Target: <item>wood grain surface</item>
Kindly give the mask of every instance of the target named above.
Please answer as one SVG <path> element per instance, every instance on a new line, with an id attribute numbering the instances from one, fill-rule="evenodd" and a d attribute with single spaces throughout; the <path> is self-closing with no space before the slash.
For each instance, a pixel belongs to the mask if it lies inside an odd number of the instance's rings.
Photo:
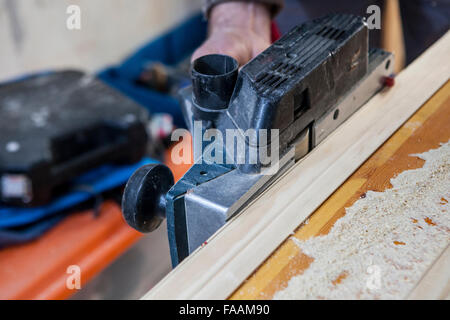
<path id="1" fill-rule="evenodd" d="M 391 187 L 390 180 L 403 171 L 421 167 L 425 161 L 409 155 L 423 152 L 440 147 L 440 143 L 447 142 L 450 138 L 450 81 L 444 86 L 419 110 L 340 187 L 313 214 L 308 221 L 299 227 L 293 236 L 299 239 L 304 240 L 315 236 L 327 234 L 336 221 L 345 214 L 345 208 L 350 206 L 369 190 L 382 191 Z M 292 277 L 301 273 L 307 269 L 312 259 L 301 252 L 291 239 L 287 239 L 230 298 L 235 299 L 271 299 L 278 290 L 285 288 Z M 340 279 L 335 279 L 335 284 L 339 283 Z"/>

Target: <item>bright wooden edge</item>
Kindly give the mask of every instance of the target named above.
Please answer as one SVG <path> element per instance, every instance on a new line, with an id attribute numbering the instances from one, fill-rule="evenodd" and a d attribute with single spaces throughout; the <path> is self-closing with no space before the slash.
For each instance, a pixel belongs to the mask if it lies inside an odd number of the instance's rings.
<path id="1" fill-rule="evenodd" d="M 150 291 L 142 299 L 225 299 L 324 201 L 379 147 L 447 81 L 450 73 L 450 65 L 447 60 L 450 49 L 450 31 L 444 36 L 396 78 L 396 86 L 389 91 L 378 94 L 315 149 L 302 161 L 297 164 L 239 215 L 230 221 L 211 238 L 206 246 L 200 248 L 185 260 Z"/>
<path id="2" fill-rule="evenodd" d="M 450 246 L 448 246 L 440 256 L 433 264 L 409 295 L 408 300 L 439 299 L 448 299 L 450 294 Z"/>

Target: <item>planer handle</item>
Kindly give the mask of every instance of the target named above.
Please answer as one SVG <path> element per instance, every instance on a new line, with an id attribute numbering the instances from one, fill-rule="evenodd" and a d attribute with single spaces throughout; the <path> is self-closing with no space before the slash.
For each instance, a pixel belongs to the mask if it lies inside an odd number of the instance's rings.
<path id="1" fill-rule="evenodd" d="M 153 231 L 158 228 L 166 216 L 165 210 L 166 204 L 166 194 L 174 184 L 174 178 L 171 171 L 167 166 L 160 164 L 149 164 L 138 169 L 132 176 L 127 183 L 124 192 L 122 200 L 122 210 L 124 218 L 129 225 L 138 231 L 144 233 L 148 233 Z"/>

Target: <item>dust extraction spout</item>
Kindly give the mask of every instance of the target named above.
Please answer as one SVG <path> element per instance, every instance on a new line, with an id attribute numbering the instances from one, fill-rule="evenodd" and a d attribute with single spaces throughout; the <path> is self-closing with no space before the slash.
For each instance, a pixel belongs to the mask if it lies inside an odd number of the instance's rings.
<path id="1" fill-rule="evenodd" d="M 229 56 L 216 54 L 212 54 L 201 57 L 194 61 L 192 68 L 192 73 L 193 95 L 194 101 L 198 106 L 206 111 L 217 111 L 227 108 L 234 89 L 238 74 L 238 70 L 239 64 L 235 59 Z"/>

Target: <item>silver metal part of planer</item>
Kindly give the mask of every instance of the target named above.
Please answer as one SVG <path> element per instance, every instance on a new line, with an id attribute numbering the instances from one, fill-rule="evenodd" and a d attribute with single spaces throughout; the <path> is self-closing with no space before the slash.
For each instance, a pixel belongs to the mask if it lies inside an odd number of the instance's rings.
<path id="1" fill-rule="evenodd" d="M 175 186 L 170 170 L 162 165 L 149 165 L 138 170 L 130 179 L 125 189 L 122 205 L 125 219 L 133 227 L 142 232 L 152 232 L 166 217 L 172 261 L 175 266 L 200 246 L 232 217 L 239 213 L 243 208 L 277 179 L 280 175 L 314 148 L 388 83 L 392 84 L 394 58 L 392 54 L 379 49 L 368 50 L 368 28 L 363 18 L 351 15 L 336 14 L 312 21 L 295 28 L 262 53 L 238 70 L 238 64 L 233 58 L 221 55 L 204 56 L 194 62 L 192 68 L 192 85 L 180 92 L 182 106 L 186 122 L 193 136 L 195 154 L 200 149 L 192 167 Z M 239 161 L 237 147 L 224 147 L 222 151 L 229 160 L 224 164 L 205 161 L 210 152 L 207 146 L 213 142 L 202 139 L 208 129 L 217 129 L 225 138 L 228 130 L 235 129 L 245 145 L 244 161 Z M 277 170 L 268 174 L 269 167 L 259 155 L 262 148 L 273 147 L 276 140 Z M 249 129 L 255 132 L 268 131 L 267 140 L 245 136 Z M 248 156 L 254 150 L 259 157 L 251 163 Z M 196 129 L 195 121 L 202 121 L 200 130 Z"/>

